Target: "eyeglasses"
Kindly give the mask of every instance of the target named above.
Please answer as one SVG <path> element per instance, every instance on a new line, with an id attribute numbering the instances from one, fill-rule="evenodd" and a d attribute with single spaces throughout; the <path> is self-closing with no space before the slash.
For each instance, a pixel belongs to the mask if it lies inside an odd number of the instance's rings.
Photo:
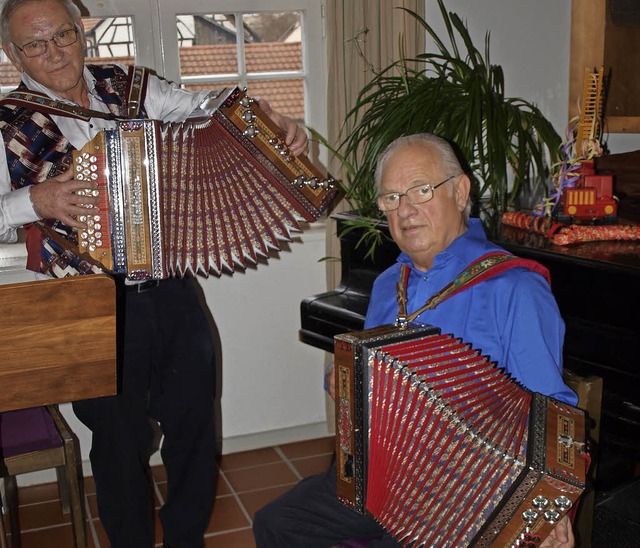
<path id="1" fill-rule="evenodd" d="M 417 204 L 429 202 L 433 197 L 435 189 L 457 176 L 453 175 L 435 185 L 428 184 L 423 183 L 409 188 L 405 193 L 394 192 L 383 194 L 377 197 L 376 201 L 379 209 L 384 212 L 394 211 L 399 208 L 401 196 L 406 196 L 411 204 Z"/>
<path id="2" fill-rule="evenodd" d="M 49 40 L 34 40 L 26 44 L 21 47 L 14 43 L 13 44 L 28 58 L 32 58 L 40 56 L 46 53 L 49 43 L 53 42 L 60 48 L 67 47 L 77 42 L 78 38 L 78 30 L 75 26 L 74 28 L 61 31 L 57 33 Z"/>

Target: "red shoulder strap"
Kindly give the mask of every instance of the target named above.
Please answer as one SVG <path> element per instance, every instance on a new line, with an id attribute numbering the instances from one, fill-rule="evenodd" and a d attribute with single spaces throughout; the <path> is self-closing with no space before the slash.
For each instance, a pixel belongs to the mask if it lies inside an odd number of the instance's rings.
<path id="1" fill-rule="evenodd" d="M 547 268 L 536 261 L 521 258 L 506 252 L 491 252 L 482 256 L 472 263 L 440 291 L 434 295 L 419 309 L 410 315 L 406 315 L 406 290 L 410 269 L 406 264 L 401 265 L 400 280 L 397 285 L 397 296 L 399 308 L 397 323 L 401 324 L 412 321 L 427 309 L 433 309 L 439 304 L 450 297 L 483 281 L 495 276 L 509 269 L 516 267 L 523 267 L 541 274 L 550 285 L 550 276 Z"/>

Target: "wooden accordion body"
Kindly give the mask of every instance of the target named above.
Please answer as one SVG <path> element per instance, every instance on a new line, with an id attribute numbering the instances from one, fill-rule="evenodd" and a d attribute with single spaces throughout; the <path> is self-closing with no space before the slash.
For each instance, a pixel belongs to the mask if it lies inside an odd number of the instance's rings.
<path id="1" fill-rule="evenodd" d="M 97 181 L 99 186 L 99 212 L 82 219 L 89 227 L 78 233 L 78 250 L 92 262 L 113 273 L 124 274 L 132 279 L 160 279 L 187 273 L 216 274 L 229 273 L 267 259 L 271 250 L 279 250 L 281 241 L 290 241 L 290 232 L 300 230 L 299 221 L 315 221 L 336 196 L 338 186 L 331 177 L 326 177 L 305 157 L 293 157 L 284 143 L 281 131 L 251 98 L 237 88 L 220 90 L 213 113 L 210 117 L 190 119 L 181 123 L 164 123 L 154 120 L 118 121 L 116 129 L 103 131 L 73 155 L 75 179 Z"/>
<path id="2" fill-rule="evenodd" d="M 469 345 L 430 326 L 409 326 L 402 328 L 386 326 L 335 336 L 337 491 L 340 501 L 360 512 L 370 514 L 400 542 L 407 546 L 480 546 L 537 547 L 585 490 L 587 459 L 585 452 L 585 412 L 543 395 L 530 392 Z"/>

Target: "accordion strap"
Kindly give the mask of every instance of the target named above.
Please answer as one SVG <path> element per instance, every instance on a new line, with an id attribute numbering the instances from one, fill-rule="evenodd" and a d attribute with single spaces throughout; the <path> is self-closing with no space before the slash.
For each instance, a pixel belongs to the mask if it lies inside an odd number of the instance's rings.
<path id="1" fill-rule="evenodd" d="M 35 91 L 13 90 L 0 99 L 0 104 L 11 104 L 45 114 L 63 116 L 88 121 L 92 118 L 100 118 L 110 120 L 120 120 L 136 118 L 143 103 L 147 80 L 148 70 L 142 67 L 130 67 L 129 71 L 127 95 L 127 111 L 126 116 L 118 116 L 110 112 L 106 113 L 53 99 L 42 93 Z"/>
<path id="2" fill-rule="evenodd" d="M 112 113 L 106 113 L 85 108 L 81 106 L 67 103 L 53 99 L 42 93 L 34 91 L 27 91 L 15 90 L 6 94 L 0 101 L 0 103 L 7 104 L 11 104 L 49 115 L 55 115 L 69 117 L 87 121 L 94 117 L 112 120 L 118 119 L 118 117 Z"/>
<path id="3" fill-rule="evenodd" d="M 518 267 L 524 267 L 539 273 L 550 283 L 550 278 L 548 270 L 536 261 L 520 258 L 506 252 L 492 252 L 482 256 L 472 263 L 440 291 L 433 296 L 420 308 L 408 316 L 406 309 L 407 303 L 407 288 L 411 267 L 406 264 L 401 264 L 400 279 L 397 285 L 398 316 L 396 324 L 402 326 L 414 320 L 426 310 L 436 308 L 441 302 L 462 291 L 511 268 Z"/>

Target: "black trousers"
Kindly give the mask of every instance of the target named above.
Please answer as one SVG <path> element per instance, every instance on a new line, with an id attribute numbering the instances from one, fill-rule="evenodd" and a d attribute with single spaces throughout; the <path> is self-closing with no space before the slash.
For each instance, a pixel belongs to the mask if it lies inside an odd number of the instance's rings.
<path id="1" fill-rule="evenodd" d="M 200 304 L 194 280 L 171 279 L 161 282 L 157 287 L 139 293 L 130 289 L 124 292 L 124 321 L 120 393 L 116 396 L 80 401 L 73 404 L 76 415 L 92 431 L 91 464 L 96 486 L 100 517 L 114 548 L 146 548 L 154 545 L 153 511 L 154 507 L 149 478 L 149 458 L 153 449 L 154 435 L 151 420 L 157 421 L 164 436 L 161 452 L 167 475 L 168 487 L 166 502 L 160 511 L 165 543 L 174 548 L 201 547 L 212 509 L 216 475 L 216 446 L 214 412 L 215 389 L 214 346 L 210 325 Z"/>
<path id="2" fill-rule="evenodd" d="M 302 480 L 293 488 L 258 511 L 254 517 L 253 530 L 257 548 L 327 548 L 339 546 L 341 542 L 356 539 L 367 539 L 367 547 L 399 547 L 400 545 L 384 532 L 380 525 L 371 518 L 363 515 L 347 507 L 338 500 L 336 494 L 336 470 L 334 464 L 325 473 Z"/>

